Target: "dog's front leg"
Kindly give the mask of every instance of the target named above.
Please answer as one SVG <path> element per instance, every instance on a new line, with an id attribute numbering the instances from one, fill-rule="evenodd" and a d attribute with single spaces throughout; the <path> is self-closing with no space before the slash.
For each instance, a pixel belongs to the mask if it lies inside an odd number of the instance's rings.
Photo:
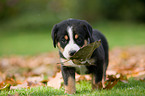
<path id="1" fill-rule="evenodd" d="M 65 93 L 70 94 L 74 94 L 76 92 L 75 83 L 75 68 L 71 67 L 62 66 L 61 68 L 62 70 L 62 74 L 64 82 L 65 92 Z"/>

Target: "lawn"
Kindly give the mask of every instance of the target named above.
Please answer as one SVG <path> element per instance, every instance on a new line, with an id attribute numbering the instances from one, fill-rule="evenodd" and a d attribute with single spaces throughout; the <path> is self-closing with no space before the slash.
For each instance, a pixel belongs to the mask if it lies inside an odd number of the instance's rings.
<path id="1" fill-rule="evenodd" d="M 116 85 L 114 85 L 116 86 L 112 88 L 114 89 L 108 90 L 98 90 L 92 91 L 91 88 L 91 82 L 81 81 L 79 82 L 81 83 L 76 85 L 77 90 L 76 94 L 73 95 L 76 96 L 85 95 L 90 96 L 90 95 L 97 96 L 95 95 L 104 96 L 113 96 L 111 95 L 118 96 L 144 96 L 145 92 L 144 89 L 145 91 L 145 86 L 144 82 L 140 81 L 137 81 L 132 78 L 130 78 L 128 83 L 124 83 L 120 82 Z M 6 91 L 2 91 L 0 94 L 0 96 L 4 96 L 11 95 L 19 94 L 21 96 L 44 96 L 61 95 L 66 95 L 68 94 L 64 94 L 64 88 L 58 89 L 60 90 L 56 89 L 52 89 L 54 88 L 39 86 L 41 87 L 36 87 L 28 89 L 21 89 Z"/>
<path id="2" fill-rule="evenodd" d="M 51 38 L 51 30 L 53 25 L 52 22 L 54 20 L 49 21 L 45 19 L 48 18 L 47 16 L 42 19 L 43 20 L 39 19 L 36 23 L 37 18 L 35 18 L 31 17 L 32 19 L 29 17 L 25 16 L 22 17 L 24 18 L 17 18 L 17 19 L 6 22 L 0 25 L 0 56 L 6 56 L 15 54 L 18 55 L 34 55 L 48 52 L 57 50 L 53 48 L 53 46 Z M 109 44 L 110 50 L 114 48 L 115 47 L 127 47 L 140 46 L 144 46 L 145 42 L 145 24 L 130 23 L 122 22 L 96 22 L 98 23 L 92 24 L 93 28 L 97 29 L 104 33 L 108 40 Z M 76 85 L 77 89 L 77 94 L 76 92 L 75 96 L 78 95 L 78 96 L 83 95 L 104 95 L 108 96 L 108 95 L 112 96 L 112 94 L 117 95 L 123 96 L 125 95 L 130 96 L 134 95 L 143 96 L 145 93 L 145 86 L 144 82 L 140 81 L 137 81 L 133 79 L 129 79 L 129 82 L 125 84 L 126 83 L 119 82 L 113 89 L 109 90 L 107 90 L 91 91 L 91 86 L 90 82 L 82 81 L 78 84 Z M 39 86 L 41 87 L 37 87 L 28 89 L 13 90 L 7 91 L 2 91 L 0 92 L 0 96 L 16 94 L 17 93 L 21 95 L 39 96 L 46 95 L 67 95 L 65 94 L 64 93 L 64 88 L 59 89 L 59 90 L 47 87 Z M 47 28 L 47 26 L 48 21 L 50 23 Z"/>
<path id="3" fill-rule="evenodd" d="M 8 55 L 12 54 L 27 55 L 41 53 L 51 51 L 53 50 L 52 42 L 51 37 L 49 31 L 44 33 L 41 33 L 41 31 L 37 32 L 36 31 L 31 33 L 30 34 L 28 30 L 27 32 L 29 33 L 25 33 L 24 31 L 21 31 L 19 34 L 18 32 L 10 35 L 4 34 L 5 35 L 1 36 L 0 41 L 0 55 Z"/>
<path id="4" fill-rule="evenodd" d="M 5 24 L 0 27 L 0 55 L 21 54 L 19 55 L 33 55 L 51 51 L 54 50 L 51 38 L 51 33 L 52 25 L 47 28 L 45 25 L 44 28 L 40 25 L 42 28 L 34 28 L 34 26 L 29 28 L 29 27 L 27 28 L 25 24 L 20 26 L 20 24 L 18 27 L 17 22 L 14 26 L 13 23 L 11 23 L 7 25 Z M 108 40 L 110 49 L 111 49 L 118 46 L 122 47 L 131 46 L 144 45 L 145 43 L 145 24 L 141 24 L 117 22 L 103 22 L 99 23 L 93 24 L 93 28 L 100 30 L 103 34 L 104 33 Z M 7 26 L 10 26 L 10 28 L 7 28 Z"/>

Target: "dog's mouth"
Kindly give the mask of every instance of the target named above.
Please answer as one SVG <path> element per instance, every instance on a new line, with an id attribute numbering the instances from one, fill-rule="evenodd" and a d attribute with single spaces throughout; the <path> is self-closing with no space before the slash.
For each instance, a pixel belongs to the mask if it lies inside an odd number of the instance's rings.
<path id="1" fill-rule="evenodd" d="M 69 51 L 70 58 L 71 57 L 78 51 L 74 50 L 73 50 Z"/>
<path id="2" fill-rule="evenodd" d="M 97 40 L 99 41 L 96 41 L 92 43 L 91 43 L 86 46 L 82 48 L 77 51 L 71 50 L 72 51 L 68 51 L 70 52 L 69 55 L 70 55 L 68 59 L 64 62 L 62 63 L 65 63 L 69 61 L 72 61 L 74 64 L 79 65 L 94 65 L 94 61 L 95 63 L 94 59 L 91 59 L 91 57 L 95 49 L 99 47 L 101 44 L 101 40 Z"/>

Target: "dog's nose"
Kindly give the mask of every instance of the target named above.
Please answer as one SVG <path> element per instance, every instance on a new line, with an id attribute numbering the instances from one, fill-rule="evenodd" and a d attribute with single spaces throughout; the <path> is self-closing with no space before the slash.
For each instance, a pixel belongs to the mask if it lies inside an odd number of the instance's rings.
<path id="1" fill-rule="evenodd" d="M 75 50 L 71 50 L 69 53 L 70 56 L 72 56 L 77 52 Z"/>

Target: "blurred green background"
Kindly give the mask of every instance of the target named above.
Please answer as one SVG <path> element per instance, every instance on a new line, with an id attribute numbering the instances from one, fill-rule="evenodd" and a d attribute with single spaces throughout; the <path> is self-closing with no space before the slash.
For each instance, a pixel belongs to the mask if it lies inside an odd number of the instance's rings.
<path id="1" fill-rule="evenodd" d="M 105 34 L 109 42 L 110 49 L 114 48 L 114 47 L 118 46 L 122 47 L 131 46 L 131 47 L 145 44 L 145 0 L 1 0 L 0 3 L 0 56 L 7 55 L 15 54 L 28 55 L 33 55 L 48 52 L 55 50 L 57 50 L 53 48 L 51 37 L 51 30 L 54 24 L 66 19 L 70 18 L 83 19 L 88 21 L 94 28 L 99 30 Z"/>

